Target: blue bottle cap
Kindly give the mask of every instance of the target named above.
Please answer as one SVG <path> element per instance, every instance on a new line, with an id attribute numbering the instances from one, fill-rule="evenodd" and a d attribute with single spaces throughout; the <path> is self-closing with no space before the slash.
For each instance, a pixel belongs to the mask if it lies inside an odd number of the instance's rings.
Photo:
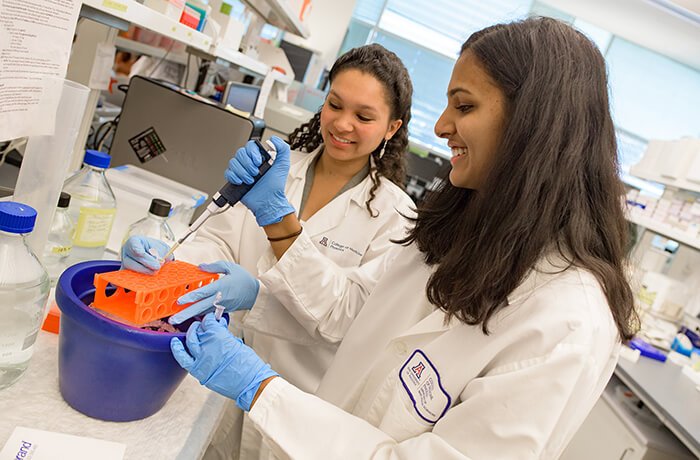
<path id="1" fill-rule="evenodd" d="M 87 150 L 84 159 L 84 163 L 95 167 L 104 168 L 108 168 L 110 164 L 111 160 L 111 156 L 109 154 L 95 150 Z"/>
<path id="2" fill-rule="evenodd" d="M 22 203 L 6 201 L 7 202 L 0 202 L 0 230 L 7 232 L 19 234 L 25 234 L 33 231 L 37 215 L 36 209 Z"/>

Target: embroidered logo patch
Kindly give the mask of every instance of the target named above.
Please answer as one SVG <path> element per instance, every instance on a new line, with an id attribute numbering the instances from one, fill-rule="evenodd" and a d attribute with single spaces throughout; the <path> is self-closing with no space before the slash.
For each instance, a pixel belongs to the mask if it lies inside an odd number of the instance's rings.
<path id="1" fill-rule="evenodd" d="M 356 249 L 348 245 L 342 244 L 334 240 L 330 240 L 327 236 L 323 236 L 319 242 L 320 245 L 339 252 L 343 252 L 348 251 L 353 253 L 361 257 L 363 256 L 363 253 Z"/>
<path id="2" fill-rule="evenodd" d="M 442 385 L 439 372 L 422 350 L 415 350 L 401 368 L 398 376 L 411 400 L 416 411 L 421 418 L 430 423 L 435 423 L 444 415 L 451 405 L 451 398 Z"/>

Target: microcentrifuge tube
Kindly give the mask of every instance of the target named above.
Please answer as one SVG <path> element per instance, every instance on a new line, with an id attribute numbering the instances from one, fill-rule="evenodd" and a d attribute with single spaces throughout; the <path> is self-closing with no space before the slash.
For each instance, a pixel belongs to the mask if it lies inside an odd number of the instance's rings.
<path id="1" fill-rule="evenodd" d="M 222 293 L 219 291 L 217 291 L 213 304 L 215 308 L 215 318 L 218 322 L 220 320 L 224 312 L 225 308 L 224 306 L 219 304 L 222 298 Z"/>

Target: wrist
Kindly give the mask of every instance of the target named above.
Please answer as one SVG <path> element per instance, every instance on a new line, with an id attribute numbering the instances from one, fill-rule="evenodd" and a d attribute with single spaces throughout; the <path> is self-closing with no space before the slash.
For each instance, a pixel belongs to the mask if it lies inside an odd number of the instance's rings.
<path id="1" fill-rule="evenodd" d="M 268 378 L 261 382 L 261 383 L 255 394 L 250 406 L 251 410 L 267 385 L 274 379 L 278 377 L 278 375 L 275 375 Z"/>
<path id="2" fill-rule="evenodd" d="M 275 239 L 284 237 L 297 232 L 302 228 L 297 216 L 293 213 L 285 215 L 279 222 L 262 227 L 269 239 Z"/>

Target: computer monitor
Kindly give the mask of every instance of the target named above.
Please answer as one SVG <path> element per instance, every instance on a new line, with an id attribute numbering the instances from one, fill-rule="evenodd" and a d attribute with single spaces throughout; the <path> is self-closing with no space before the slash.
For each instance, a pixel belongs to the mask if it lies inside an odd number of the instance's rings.
<path id="1" fill-rule="evenodd" d="M 251 138 L 261 138 L 265 122 L 253 117 L 245 117 L 224 109 L 220 105 L 174 85 L 135 75 L 131 80 L 110 150 L 112 157 L 112 166 L 131 164 L 213 195 L 224 183 L 224 172 L 230 159 L 238 148 L 242 146 Z"/>
<path id="2" fill-rule="evenodd" d="M 239 110 L 244 112 L 253 113 L 260 93 L 260 86 L 237 82 L 233 82 L 229 81 L 226 86 L 222 99 L 222 103 L 224 106 L 230 105 Z"/>

